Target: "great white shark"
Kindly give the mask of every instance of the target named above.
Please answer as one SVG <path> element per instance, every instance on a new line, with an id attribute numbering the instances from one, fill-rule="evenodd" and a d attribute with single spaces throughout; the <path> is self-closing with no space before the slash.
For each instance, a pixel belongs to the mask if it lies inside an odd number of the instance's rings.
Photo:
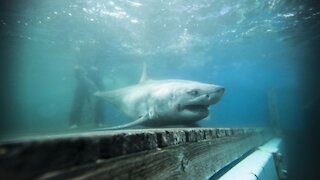
<path id="1" fill-rule="evenodd" d="M 97 96 L 103 98 L 112 103 L 128 116 L 135 121 L 126 124 L 113 127 L 98 129 L 102 130 L 120 129 L 140 125 L 150 127 L 159 127 L 169 125 L 183 125 L 193 127 L 198 126 L 197 122 L 209 115 L 209 111 L 208 107 L 218 102 L 224 94 L 225 89 L 221 86 L 210 84 L 202 83 L 194 81 L 170 79 L 171 80 L 154 80 L 148 79 L 147 74 L 146 65 L 144 62 L 143 71 L 139 83 L 131 86 L 111 91 L 93 93 Z"/>

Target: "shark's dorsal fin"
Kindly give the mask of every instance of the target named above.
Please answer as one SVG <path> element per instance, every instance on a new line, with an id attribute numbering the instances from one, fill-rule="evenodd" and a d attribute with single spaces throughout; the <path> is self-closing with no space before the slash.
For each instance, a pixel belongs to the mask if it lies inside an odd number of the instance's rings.
<path id="1" fill-rule="evenodd" d="M 141 83 L 147 81 L 148 77 L 147 76 L 147 66 L 145 61 L 143 64 L 143 68 L 142 75 L 141 75 L 139 83 Z"/>

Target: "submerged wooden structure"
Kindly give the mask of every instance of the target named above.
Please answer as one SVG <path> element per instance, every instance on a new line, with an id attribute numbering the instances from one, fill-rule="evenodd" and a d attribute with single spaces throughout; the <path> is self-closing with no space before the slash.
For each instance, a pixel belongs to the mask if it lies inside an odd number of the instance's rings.
<path id="1" fill-rule="evenodd" d="M 0 179 L 68 179 L 72 178 L 83 179 L 207 179 L 233 162 L 267 141 L 272 137 L 271 133 L 265 129 L 253 128 L 171 128 L 169 129 L 118 130 L 114 131 L 92 132 L 63 135 L 57 135 L 45 137 L 20 139 L 1 142 L 0 147 Z"/>

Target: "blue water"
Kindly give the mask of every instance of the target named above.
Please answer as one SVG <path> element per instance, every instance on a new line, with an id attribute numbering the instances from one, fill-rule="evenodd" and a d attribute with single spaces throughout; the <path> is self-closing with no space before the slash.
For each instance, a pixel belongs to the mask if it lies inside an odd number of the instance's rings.
<path id="1" fill-rule="evenodd" d="M 189 1 L 181 0 L 169 1 L 124 0 L 120 1 L 90 0 L 59 1 L 44 0 L 27 2 L 13 1 L 5 3 L 1 6 L 0 24 L 2 57 L 3 101 L 1 105 L 3 117 L 1 124 L 2 135 L 57 132 L 68 132 L 70 112 L 77 81 L 74 74 L 74 66 L 81 62 L 89 67 L 95 60 L 100 61 L 97 67 L 101 72 L 106 89 L 110 90 L 138 83 L 142 68 L 142 63 L 146 61 L 148 65 L 148 74 L 151 79 L 185 79 L 221 85 L 227 89 L 222 101 L 210 108 L 210 117 L 200 121 L 201 126 L 210 127 L 270 127 L 270 118 L 268 94 L 272 90 L 276 95 L 276 102 L 279 115 L 280 126 L 286 128 L 296 128 L 302 126 L 301 111 L 308 102 L 302 98 L 303 82 L 302 78 L 306 71 L 303 60 L 309 57 L 309 44 L 319 37 L 309 36 L 313 24 L 319 16 L 320 12 L 302 2 L 296 1 L 264 0 L 260 1 L 246 0 L 207 0 Z M 106 103 L 103 121 L 106 126 L 120 125 L 130 120 L 110 104 Z M 83 131 L 94 130 L 92 117 L 79 123 Z M 310 24 L 309 29 L 305 33 L 305 26 Z"/>

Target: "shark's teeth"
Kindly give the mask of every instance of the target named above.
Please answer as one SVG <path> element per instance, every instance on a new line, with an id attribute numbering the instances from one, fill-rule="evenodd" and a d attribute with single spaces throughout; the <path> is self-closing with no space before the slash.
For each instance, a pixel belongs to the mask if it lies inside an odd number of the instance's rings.
<path id="1" fill-rule="evenodd" d="M 204 105 L 188 105 L 183 108 L 189 111 L 196 112 L 200 112 L 200 113 L 204 112 L 208 112 L 208 106 Z"/>

